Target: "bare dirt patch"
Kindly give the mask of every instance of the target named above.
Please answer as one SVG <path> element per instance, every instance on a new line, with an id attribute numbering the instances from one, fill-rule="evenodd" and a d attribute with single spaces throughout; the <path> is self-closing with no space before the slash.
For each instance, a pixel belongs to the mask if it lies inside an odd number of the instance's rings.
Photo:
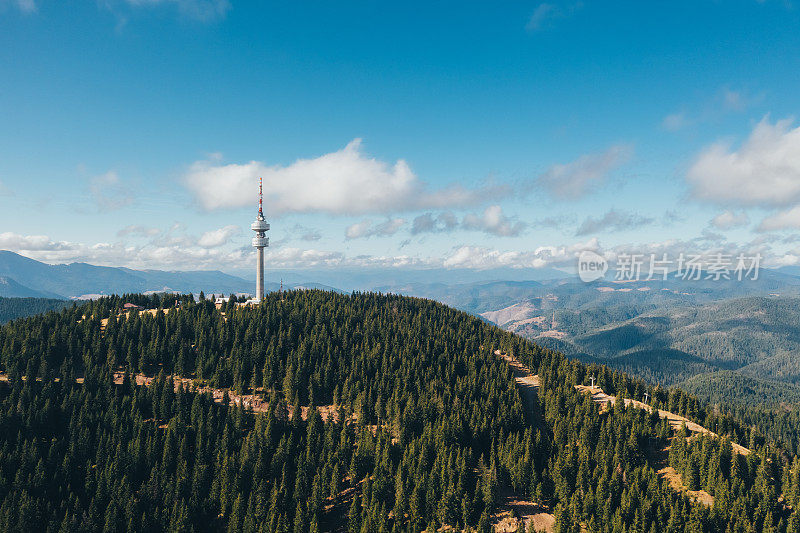
<path id="1" fill-rule="evenodd" d="M 565 332 L 554 329 L 550 329 L 552 330 L 545 331 L 539 334 L 537 337 L 542 338 L 544 337 L 547 338 L 564 339 L 569 335 Z"/>
<path id="2" fill-rule="evenodd" d="M 676 491 L 686 493 L 692 500 L 697 501 L 709 507 L 713 506 L 714 501 L 714 497 L 707 492 L 702 490 L 694 491 L 686 488 L 679 473 L 672 466 L 666 466 L 656 471 L 660 476 L 668 481 L 671 487 Z"/>
<path id="3" fill-rule="evenodd" d="M 183 387 L 201 394 L 210 393 L 216 403 L 222 404 L 227 392 L 229 405 L 240 405 L 253 411 L 263 413 L 269 411 L 269 402 L 263 399 L 263 391 L 256 390 L 253 394 L 238 394 L 228 389 L 213 388 L 200 384 L 194 379 L 176 376 L 171 376 L 175 391 Z M 335 405 L 323 405 L 316 408 L 324 420 L 337 419 L 339 415 L 339 411 Z M 135 374 L 136 385 L 150 386 L 156 378 L 142 374 Z M 114 382 L 122 385 L 124 378 L 124 372 L 119 371 L 114 373 Z M 300 406 L 302 420 L 307 420 L 309 406 Z M 291 420 L 293 415 L 291 406 L 287 406 L 286 416 Z M 357 415 L 353 415 L 353 420 L 357 419 Z"/>
<path id="4" fill-rule="evenodd" d="M 552 532 L 555 521 L 554 515 L 548 512 L 548 508 L 536 502 L 519 499 L 509 491 L 501 496 L 501 501 L 498 512 L 491 515 L 495 533 L 517 533 L 520 523 L 524 525 L 526 532 L 532 522 L 536 531 Z"/>

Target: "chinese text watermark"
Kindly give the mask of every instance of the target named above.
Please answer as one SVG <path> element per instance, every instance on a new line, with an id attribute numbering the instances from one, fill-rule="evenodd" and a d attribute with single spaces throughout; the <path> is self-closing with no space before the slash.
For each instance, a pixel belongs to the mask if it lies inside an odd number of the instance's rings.
<path id="1" fill-rule="evenodd" d="M 639 281 L 675 279 L 689 281 L 709 280 L 713 281 L 730 280 L 747 280 L 754 281 L 758 279 L 762 256 L 758 253 L 754 255 L 748 255 L 741 253 L 737 255 L 720 253 L 708 254 L 687 254 L 681 253 L 676 257 L 670 257 L 668 253 L 659 254 L 626 254 L 617 254 L 614 281 Z M 592 251 L 583 251 L 578 258 L 578 275 L 583 282 L 590 282 L 603 278 L 609 269 L 608 261 L 602 256 Z"/>

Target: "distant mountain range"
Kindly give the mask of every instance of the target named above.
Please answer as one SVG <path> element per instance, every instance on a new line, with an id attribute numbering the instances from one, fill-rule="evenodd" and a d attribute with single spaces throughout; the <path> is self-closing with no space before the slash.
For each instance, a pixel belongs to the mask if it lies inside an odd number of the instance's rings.
<path id="1" fill-rule="evenodd" d="M 580 282 L 576 276 L 553 270 L 537 273 L 537 279 L 488 280 L 505 272 L 484 272 L 482 281 L 476 273 L 444 278 L 439 271 L 365 272 L 361 280 L 355 272 L 343 272 L 340 277 L 329 271 L 314 282 L 299 282 L 312 272 L 270 273 L 269 279 L 292 279 L 285 289 L 315 288 L 338 291 L 334 286 L 394 293 L 432 299 L 465 311 L 583 361 L 603 363 L 665 385 L 681 384 L 706 398 L 717 398 L 725 384 L 746 383 L 751 390 L 768 391 L 777 402 L 796 397 L 800 384 L 800 269 L 788 267 L 776 270 L 762 269 L 758 281 L 685 280 L 674 274 L 663 280 L 620 282 L 610 281 Z M 6 251 L 0 251 L 0 296 L 66 299 L 111 294 L 165 291 L 219 293 L 253 293 L 253 281 L 218 271 L 176 272 L 93 266 L 85 263 L 49 265 Z M 279 283 L 267 283 L 267 290 L 278 290 Z"/>
<path id="2" fill-rule="evenodd" d="M 80 263 L 50 265 L 20 255 L 13 252 L 0 250 L 0 297 L 20 297 L 72 299 L 89 298 L 112 294 L 162 292 L 198 293 L 202 291 L 208 294 L 253 294 L 255 287 L 255 281 L 217 271 L 183 271 L 137 270 L 121 267 L 106 267 Z M 285 289 L 312 288 L 338 291 L 335 287 L 311 281 L 284 284 Z M 267 282 L 264 287 L 268 292 L 280 289 L 280 282 Z"/>
<path id="3" fill-rule="evenodd" d="M 0 251 L 0 296 L 15 297 L 78 298 L 89 295 L 135 293 L 154 291 L 164 291 L 222 293 L 253 292 L 254 282 L 218 271 L 182 271 L 136 270 L 126 268 L 97 266 L 84 263 L 53 265 L 45 264 L 9 251 Z"/>
<path id="4" fill-rule="evenodd" d="M 15 280 L 5 276 L 0 276 L 0 296 L 15 298 L 35 298 L 47 296 L 54 296 L 59 297 L 56 295 L 49 295 L 42 291 L 38 291 L 22 285 L 16 282 Z"/>
<path id="5" fill-rule="evenodd" d="M 664 385 L 678 385 L 710 400 L 722 398 L 725 385 L 741 385 L 743 391 L 763 391 L 762 401 L 783 402 L 800 398 L 800 269 L 785 268 L 776 270 L 762 269 L 757 280 L 685 280 L 674 274 L 665 280 L 624 282 L 606 281 L 583 283 L 573 276 L 555 280 L 453 284 L 423 283 L 383 286 L 380 290 L 434 299 L 477 315 L 502 327 L 577 359 L 604 364 Z M 733 399 L 750 396 L 730 394 Z"/>

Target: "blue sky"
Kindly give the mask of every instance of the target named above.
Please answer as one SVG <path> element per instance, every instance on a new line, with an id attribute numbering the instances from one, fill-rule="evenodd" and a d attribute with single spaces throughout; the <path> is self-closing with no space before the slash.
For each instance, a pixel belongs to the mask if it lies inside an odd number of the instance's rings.
<path id="1" fill-rule="evenodd" d="M 691 249 L 760 252 L 772 265 L 800 263 L 800 248 L 793 237 L 800 226 L 800 126 L 797 120 L 800 75 L 800 9 L 785 1 L 590 2 L 420 3 L 273 3 L 214 0 L 110 0 L 96 1 L 0 0 L 0 247 L 52 263 L 78 261 L 143 268 L 244 270 L 253 260 L 248 226 L 254 215 L 258 175 L 265 177 L 267 217 L 272 226 L 268 264 L 276 268 L 365 267 L 422 268 L 567 267 L 583 248 L 613 256 L 623 250 L 677 252 Z"/>

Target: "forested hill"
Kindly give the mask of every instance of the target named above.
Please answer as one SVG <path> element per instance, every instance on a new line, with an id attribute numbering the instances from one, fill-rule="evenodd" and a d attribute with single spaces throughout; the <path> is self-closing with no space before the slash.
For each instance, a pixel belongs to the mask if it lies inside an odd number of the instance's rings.
<path id="1" fill-rule="evenodd" d="M 0 531 L 258 531 L 306 533 L 335 530 L 356 532 L 433 531 L 443 526 L 487 532 L 502 491 L 510 491 L 555 513 L 557 531 L 782 531 L 799 530 L 800 465 L 776 443 L 766 443 L 757 431 L 707 410 L 694 398 L 677 391 L 647 389 L 644 383 L 601 367 L 587 367 L 460 312 L 428 300 L 372 294 L 343 295 L 316 290 L 272 294 L 259 306 L 216 309 L 210 301 L 183 298 L 180 308 L 118 316 L 120 306 L 129 301 L 150 307 L 174 305 L 174 297 L 106 298 L 77 307 L 15 321 L 0 327 L 0 369 L 8 379 L 0 388 Z M 679 445 L 669 459 L 689 485 L 694 484 L 715 496 L 713 508 L 693 501 L 658 475 L 651 457 L 676 439 L 665 420 L 619 402 L 603 413 L 590 397 L 574 389 L 592 373 L 606 392 L 639 399 L 647 391 L 655 405 L 686 416 L 754 451 L 746 457 L 729 453 L 730 442 L 705 440 Z M 270 408 L 263 414 L 173 384 L 172 373 L 216 387 L 263 395 Z M 541 384 L 532 405 L 524 405 L 510 369 L 494 352 L 510 353 L 538 374 Z M 137 386 L 130 376 L 115 385 L 112 373 L 118 369 L 158 376 L 151 386 Z"/>
<path id="2" fill-rule="evenodd" d="M 0 297 L 0 324 L 4 323 L 17 318 L 24 317 L 45 312 L 51 310 L 58 310 L 67 306 L 72 305 L 72 302 L 57 299 L 39 298 L 10 298 Z"/>

